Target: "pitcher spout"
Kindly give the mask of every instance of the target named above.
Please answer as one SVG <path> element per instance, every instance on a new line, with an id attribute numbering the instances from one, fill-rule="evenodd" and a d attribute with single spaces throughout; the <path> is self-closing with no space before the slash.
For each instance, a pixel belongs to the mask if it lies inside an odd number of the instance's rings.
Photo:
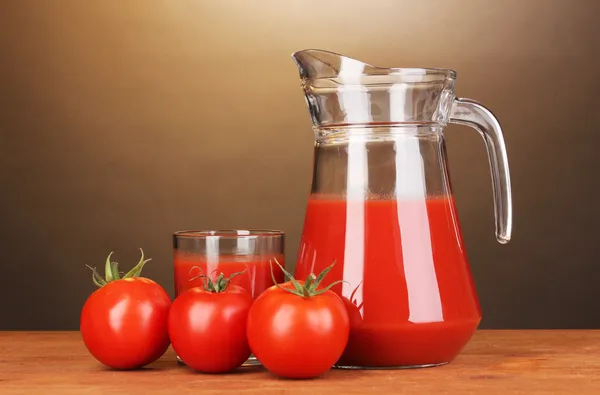
<path id="1" fill-rule="evenodd" d="M 453 90 L 456 74 L 453 70 L 441 69 L 407 68 L 388 68 L 378 67 L 334 52 L 316 49 L 309 49 L 295 52 L 292 56 L 298 68 L 314 128 L 320 128 L 338 125 L 415 123 L 444 125 L 448 122 L 451 101 L 454 97 Z"/>
<path id="2" fill-rule="evenodd" d="M 334 52 L 316 49 L 308 49 L 294 52 L 292 56 L 298 68 L 301 79 L 337 78 L 340 74 L 347 75 L 351 74 L 357 76 L 363 75 L 365 69 L 376 69 L 376 68 L 359 61 Z"/>

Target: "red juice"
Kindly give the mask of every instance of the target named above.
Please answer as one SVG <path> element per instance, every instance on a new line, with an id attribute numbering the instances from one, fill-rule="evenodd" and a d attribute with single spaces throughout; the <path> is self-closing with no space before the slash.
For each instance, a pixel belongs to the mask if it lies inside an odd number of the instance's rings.
<path id="1" fill-rule="evenodd" d="M 255 297 L 274 284 L 271 275 L 270 261 L 273 261 L 273 272 L 278 283 L 284 282 L 284 275 L 273 260 L 276 259 L 283 267 L 284 263 L 284 255 L 256 256 L 218 256 L 215 262 L 208 260 L 206 256 L 180 253 L 176 251 L 174 257 L 175 294 L 178 295 L 188 289 L 194 287 L 201 286 L 203 280 L 200 278 L 190 281 L 190 279 L 204 273 L 214 280 L 221 272 L 228 276 L 238 272 L 246 271 L 232 278 L 231 283 L 247 289 Z"/>
<path id="2" fill-rule="evenodd" d="M 338 364 L 342 366 L 384 367 L 416 366 L 446 363 L 452 360 L 466 344 L 478 326 L 482 315 L 465 252 L 454 202 L 451 197 L 437 197 L 409 200 L 375 200 L 357 201 L 331 200 L 313 195 L 308 204 L 295 276 L 303 280 L 312 272 L 318 273 L 336 260 L 336 264 L 325 280 L 323 286 L 340 279 L 348 282 L 332 287 L 342 298 L 348 309 L 351 322 L 351 331 L 348 345 Z"/>

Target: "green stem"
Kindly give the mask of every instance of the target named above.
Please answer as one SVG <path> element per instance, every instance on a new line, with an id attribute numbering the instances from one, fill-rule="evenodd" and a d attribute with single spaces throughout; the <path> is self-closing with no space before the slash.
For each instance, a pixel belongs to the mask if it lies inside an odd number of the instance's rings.
<path id="1" fill-rule="evenodd" d="M 303 297 L 308 298 L 312 296 L 309 290 L 306 286 L 303 286 L 302 289 L 303 293 Z"/>
<path id="2" fill-rule="evenodd" d="M 218 276 L 214 281 L 208 276 L 204 274 L 203 270 L 199 266 L 195 266 L 190 269 L 190 273 L 195 269 L 199 270 L 201 274 L 197 276 L 191 278 L 189 281 L 195 280 L 199 278 L 203 279 L 202 283 L 202 287 L 207 291 L 213 293 L 218 293 L 223 292 L 227 289 L 233 278 L 237 276 L 246 272 L 246 268 L 242 271 L 233 273 L 229 277 L 225 277 L 224 273 L 221 272 Z"/>
<path id="3" fill-rule="evenodd" d="M 111 263 L 110 259 L 114 251 L 111 251 L 107 258 L 106 257 L 105 268 L 105 276 L 106 282 L 114 281 L 113 280 L 113 279 Z"/>
<path id="4" fill-rule="evenodd" d="M 124 278 L 135 277 L 139 277 L 145 264 L 150 261 L 151 261 L 151 258 L 144 260 L 144 253 L 142 248 L 140 248 L 141 256 L 139 261 L 137 265 L 133 268 L 126 274 L 125 274 Z"/>
<path id="5" fill-rule="evenodd" d="M 274 275 L 272 262 L 270 263 L 271 275 L 274 284 L 279 288 L 290 293 L 301 297 L 308 298 L 322 294 L 330 290 L 333 286 L 346 281 L 340 280 L 334 282 L 322 289 L 317 289 L 320 284 L 328 272 L 332 269 L 336 262 L 335 259 L 331 265 L 327 267 L 317 276 L 313 273 L 309 275 L 302 285 L 288 272 L 283 267 L 275 258 L 275 262 L 294 286 L 294 289 L 284 287 L 277 283 Z"/>
<path id="6" fill-rule="evenodd" d="M 86 266 L 92 270 L 92 275 L 93 283 L 99 288 L 104 286 L 111 281 L 116 281 L 122 279 L 139 277 L 145 264 L 152 259 L 144 259 L 144 254 L 142 249 L 140 247 L 141 257 L 137 265 L 135 266 L 128 272 L 122 276 L 119 271 L 117 262 L 111 262 L 111 258 L 114 252 L 110 252 L 105 262 L 105 279 L 97 272 L 96 268 L 93 268 L 87 265 Z"/>

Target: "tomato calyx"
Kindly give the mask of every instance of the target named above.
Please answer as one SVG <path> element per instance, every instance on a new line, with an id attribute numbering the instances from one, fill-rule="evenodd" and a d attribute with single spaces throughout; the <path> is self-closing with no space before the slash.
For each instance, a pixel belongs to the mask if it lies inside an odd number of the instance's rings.
<path id="1" fill-rule="evenodd" d="M 86 266 L 93 272 L 93 282 L 99 289 L 110 282 L 122 279 L 139 277 L 145 264 L 153 259 L 149 258 L 144 260 L 144 253 L 142 248 L 140 248 L 141 256 L 139 262 L 129 271 L 127 273 L 119 272 L 118 266 L 118 262 L 112 262 L 111 257 L 115 251 L 110 252 L 110 253 L 106 259 L 105 268 L 105 277 L 103 278 L 98 272 L 95 267 Z"/>
<path id="2" fill-rule="evenodd" d="M 199 270 L 201 274 L 190 279 L 189 281 L 193 281 L 199 278 L 203 279 L 202 284 L 203 289 L 209 292 L 213 293 L 217 293 L 224 292 L 227 288 L 233 278 L 237 276 L 246 272 L 246 269 L 232 274 L 228 277 L 225 277 L 225 274 L 221 272 L 215 280 L 213 280 L 203 272 L 202 268 L 195 266 L 190 269 L 190 273 L 195 269 Z"/>
<path id="3" fill-rule="evenodd" d="M 287 292 L 301 297 L 308 298 L 322 294 L 330 290 L 334 286 L 345 281 L 341 280 L 335 281 L 326 287 L 321 289 L 317 289 L 326 275 L 333 267 L 336 263 L 335 259 L 332 264 L 324 269 L 317 275 L 311 273 L 304 282 L 303 284 L 299 283 L 293 276 L 292 274 L 285 270 L 285 268 L 274 258 L 275 263 L 277 264 L 284 274 L 290 281 L 295 289 L 283 287 L 279 284 L 277 282 L 274 275 L 272 262 L 270 265 L 272 280 L 277 287 Z"/>

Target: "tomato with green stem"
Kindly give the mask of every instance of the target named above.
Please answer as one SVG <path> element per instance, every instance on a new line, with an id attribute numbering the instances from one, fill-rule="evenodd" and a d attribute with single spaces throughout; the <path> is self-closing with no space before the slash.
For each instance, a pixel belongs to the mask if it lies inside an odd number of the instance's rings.
<path id="1" fill-rule="evenodd" d="M 329 370 L 342 354 L 347 343 L 349 335 L 349 320 L 345 305 L 338 295 L 329 289 L 341 281 L 337 281 L 320 290 L 319 285 L 335 263 L 325 269 L 317 276 L 313 274 L 309 275 L 306 281 L 298 281 L 275 260 L 276 263 L 290 280 L 282 284 L 275 284 L 260 295 L 254 302 L 249 314 L 247 331 L 250 348 L 258 360 L 271 372 L 285 378 L 303 379 L 317 377 Z"/>
<path id="2" fill-rule="evenodd" d="M 253 301 L 252 295 L 244 288 L 230 283 L 233 277 L 245 272 L 245 270 L 227 277 L 222 273 L 214 280 L 203 274 L 189 280 L 192 281 L 199 277 L 204 279 L 202 286 L 189 289 L 178 296 L 171 307 L 168 324 L 169 334 L 173 348 L 181 360 L 192 369 L 206 373 L 224 373 L 232 370 L 243 364 L 250 355 L 246 332 L 248 313 Z"/>
<path id="3" fill-rule="evenodd" d="M 111 262 L 112 251 L 107 257 L 105 267 L 105 278 L 102 278 L 95 268 L 91 268 L 94 284 L 99 288 L 89 296 L 82 309 L 80 320 L 80 332 L 85 345 L 92 355 L 103 364 L 114 369 L 132 369 L 139 368 L 153 362 L 162 356 L 170 345 L 167 328 L 168 311 L 171 305 L 170 297 L 160 285 L 147 278 L 140 277 L 143 267 L 150 259 L 145 259 L 141 248 L 141 258 L 137 265 L 122 277 L 117 262 Z"/>

